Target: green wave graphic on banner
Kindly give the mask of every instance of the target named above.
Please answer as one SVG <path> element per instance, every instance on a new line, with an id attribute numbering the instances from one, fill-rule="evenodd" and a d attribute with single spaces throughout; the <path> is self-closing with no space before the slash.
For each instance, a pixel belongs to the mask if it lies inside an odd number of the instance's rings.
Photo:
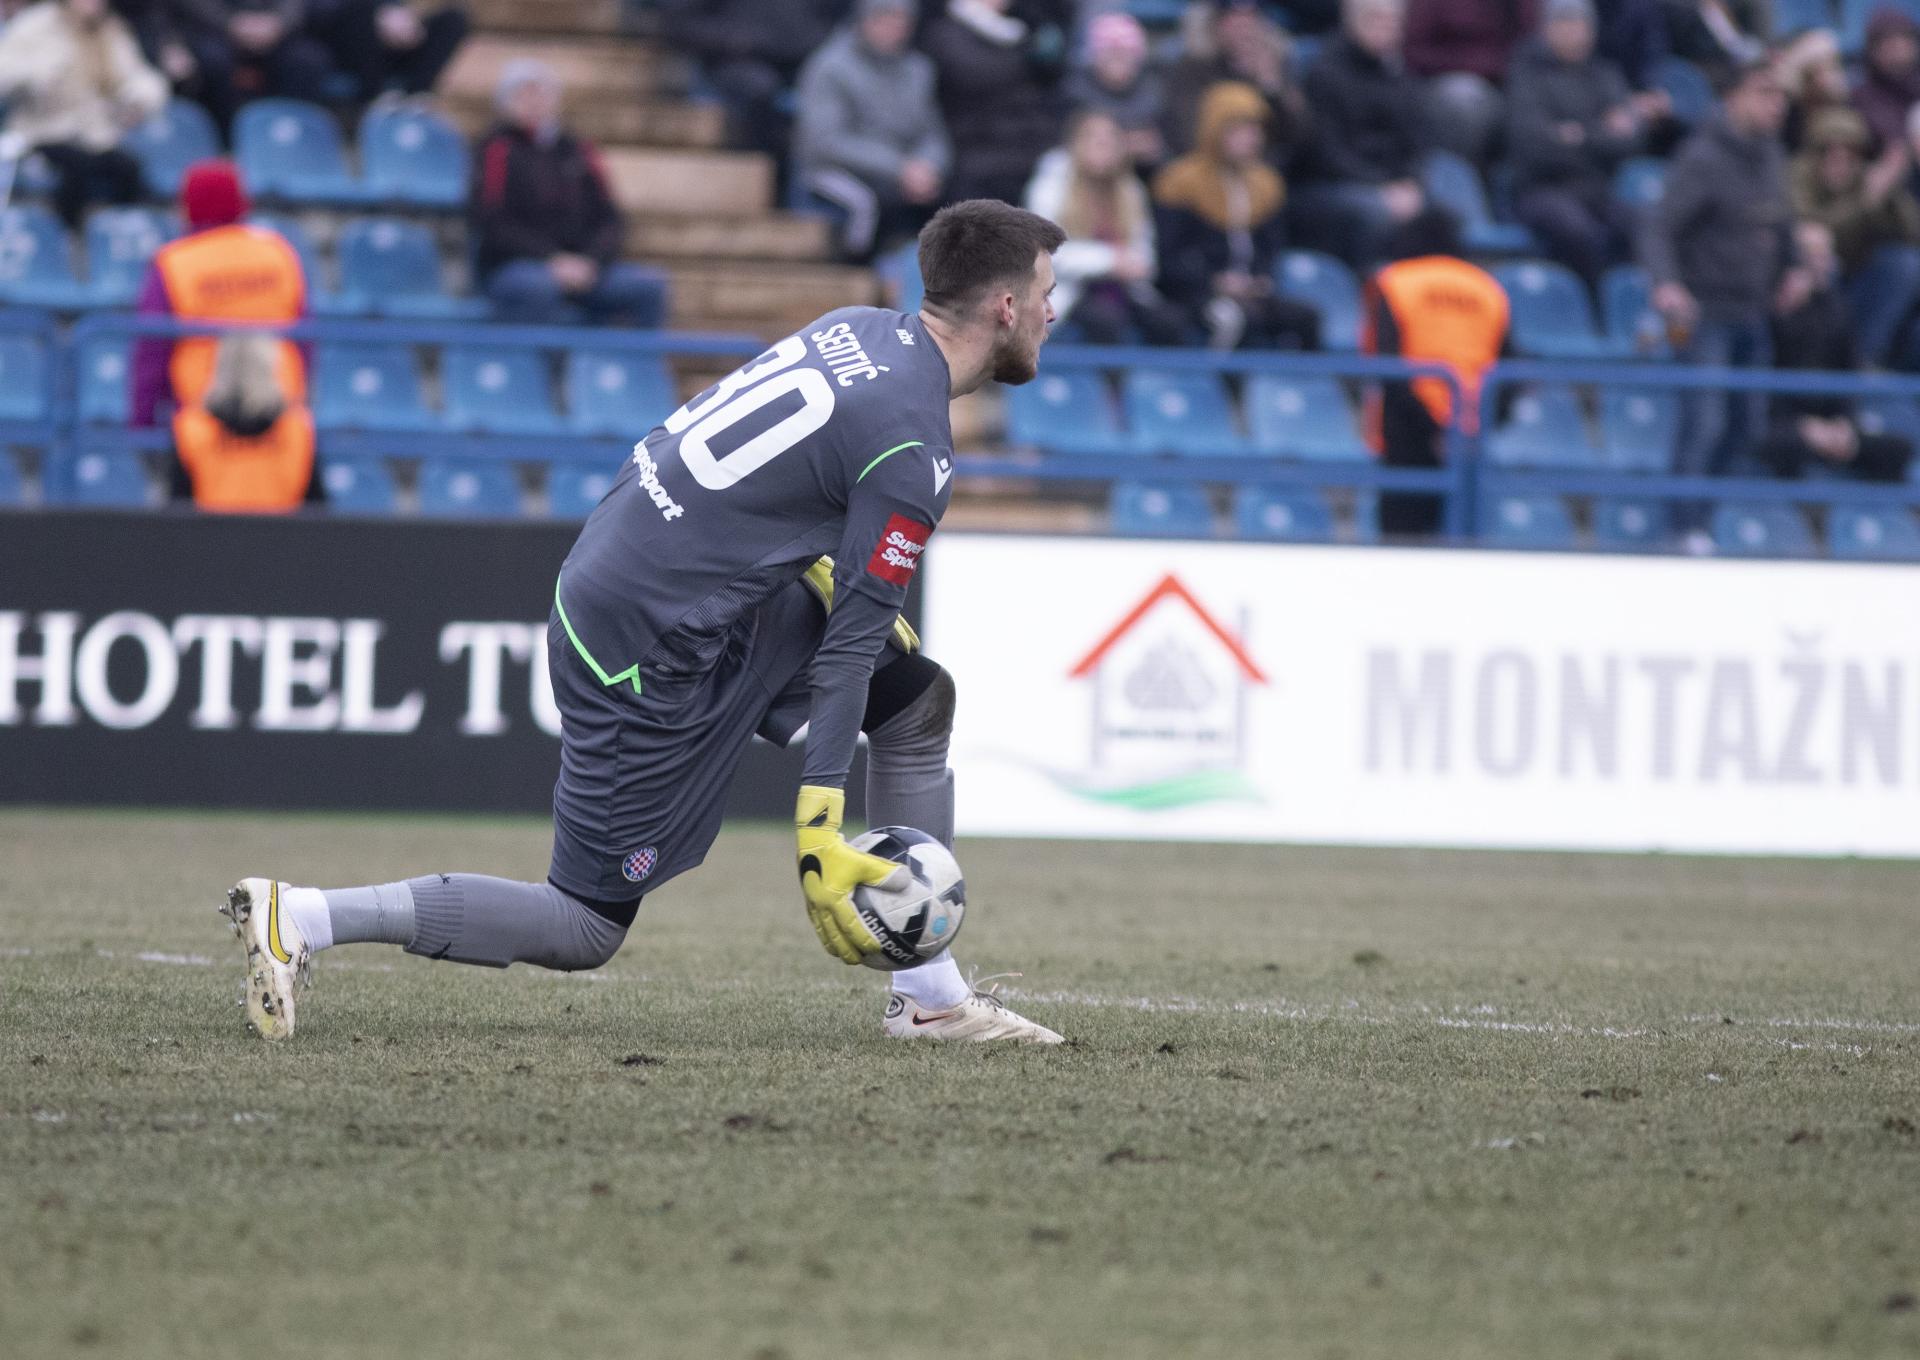
<path id="1" fill-rule="evenodd" d="M 1204 769 L 1124 786 L 1096 786 L 1057 772 L 1049 772 L 1051 778 L 1064 790 L 1088 801 L 1144 812 L 1166 811 L 1218 802 L 1264 802 L 1261 792 L 1239 771 L 1230 769 Z"/>

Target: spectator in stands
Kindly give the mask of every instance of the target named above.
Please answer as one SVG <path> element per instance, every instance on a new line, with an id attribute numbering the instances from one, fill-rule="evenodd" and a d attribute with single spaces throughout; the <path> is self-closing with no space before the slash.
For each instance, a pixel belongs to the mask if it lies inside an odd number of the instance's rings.
<path id="1" fill-rule="evenodd" d="M 1851 398 L 1795 394 L 1776 396 L 1770 404 L 1768 432 L 1760 448 L 1760 460 L 1779 477 L 1796 478 L 1812 475 L 1842 476 L 1871 481 L 1903 482 L 1913 455 L 1912 441 L 1900 435 L 1862 430 Z M 1838 261 L 1832 232 L 1819 223 L 1803 223 L 1796 229 L 1799 257 L 1812 283 L 1802 305 L 1777 317 L 1774 326 L 1776 361 L 1782 369 L 1851 372 L 1860 366 L 1853 319 L 1838 284 Z"/>
<path id="2" fill-rule="evenodd" d="M 1596 47 L 1598 54 L 1618 68 L 1635 92 L 1649 92 L 1657 67 L 1670 53 L 1671 48 L 1664 0 L 1597 0 L 1598 29 Z M 1643 118 L 1651 115 L 1642 107 Z"/>
<path id="3" fill-rule="evenodd" d="M 1273 288 L 1273 265 L 1285 241 L 1281 212 L 1285 196 L 1285 182 L 1265 160 L 1266 99 L 1252 86 L 1230 81 L 1213 87 L 1203 101 L 1198 148 L 1163 168 L 1152 186 L 1158 215 L 1161 287 L 1216 349 L 1244 346 L 1263 348 L 1315 349 L 1319 340 L 1319 315 L 1311 306 L 1278 295 Z"/>
<path id="4" fill-rule="evenodd" d="M 130 28 L 100 0 L 44 0 L 17 15 L 0 32 L 0 99 L 7 101 L 5 132 L 22 150 L 39 154 L 56 173 L 55 207 L 69 227 L 78 227 L 90 203 L 134 203 L 143 192 L 140 163 L 117 146 L 124 133 L 162 107 L 168 94 L 165 79 L 145 62 Z"/>
<path id="5" fill-rule="evenodd" d="M 1904 139 L 1889 143 L 1871 163 L 1865 158 L 1870 136 L 1864 120 L 1850 108 L 1832 108 L 1821 113 L 1810 127 L 1807 149 L 1793 161 L 1789 176 L 1796 215 L 1827 229 L 1826 251 L 1836 255 L 1847 284 L 1845 290 L 1859 326 L 1858 347 L 1866 362 L 1878 366 L 1888 362 L 1898 333 L 1920 299 L 1920 205 L 1908 187 L 1910 164 Z"/>
<path id="6" fill-rule="evenodd" d="M 1226 0 L 1219 4 L 1194 6 L 1184 26 L 1187 37 L 1184 54 L 1169 80 L 1166 117 L 1167 147 L 1172 154 L 1183 154 L 1196 146 L 1202 101 L 1210 88 L 1226 80 L 1252 85 L 1266 97 L 1269 107 L 1267 138 L 1270 163 L 1286 174 L 1305 140 L 1308 122 L 1305 96 L 1292 76 L 1291 45 L 1287 35 L 1251 0 Z"/>
<path id="7" fill-rule="evenodd" d="M 1159 73 L 1150 67 L 1147 34 L 1137 19 L 1123 11 L 1098 14 L 1088 26 L 1086 61 L 1067 78 L 1066 98 L 1074 109 L 1104 112 L 1120 126 L 1131 161 L 1143 170 L 1159 166 L 1166 154 L 1161 124 L 1165 111 L 1165 85 Z"/>
<path id="8" fill-rule="evenodd" d="M 1033 30 L 1026 22 L 1008 13 L 1009 0 L 949 0 L 946 12 L 928 26 L 921 45 L 935 65 L 941 112 L 953 142 L 953 165 L 946 193 L 951 200 L 981 197 L 1018 202 L 1039 157 L 1059 140 L 1064 109 L 1058 81 L 1047 79 L 1047 69 L 1036 59 Z"/>
<path id="9" fill-rule="evenodd" d="M 223 33 L 226 50 L 232 53 L 231 83 L 236 103 L 267 95 L 325 103 L 334 95 L 334 69 L 325 45 L 305 29 L 308 16 L 303 0 L 190 0 L 189 8 L 202 23 Z M 211 45 L 202 51 L 203 59 L 214 54 Z"/>
<path id="10" fill-rule="evenodd" d="M 224 128 L 236 110 L 232 85 L 233 53 L 222 22 L 211 27 L 198 21 L 193 13 L 195 0 L 115 0 L 114 7 L 132 28 L 148 61 L 165 76 L 177 97 L 202 104 Z"/>
<path id="11" fill-rule="evenodd" d="M 1404 52 L 1407 69 L 1424 82 L 1421 101 L 1427 126 L 1429 144 L 1457 153 L 1476 165 L 1487 163 L 1505 118 L 1501 88 L 1517 45 L 1534 30 L 1537 20 L 1538 0 L 1408 0 Z"/>
<path id="12" fill-rule="evenodd" d="M 1716 83 L 1726 82 L 1766 55 L 1770 24 L 1766 0 L 1670 0 L 1667 13 L 1673 55 L 1698 66 Z"/>
<path id="13" fill-rule="evenodd" d="M 356 82 L 358 98 L 367 102 L 386 96 L 415 97 L 431 93 L 471 27 L 465 10 L 453 4 L 423 12 L 405 0 L 328 0 L 316 5 L 310 21 L 311 31 L 324 43 L 333 63 Z"/>
<path id="14" fill-rule="evenodd" d="M 1453 388 L 1439 377 L 1384 384 L 1374 421 L 1377 449 L 1388 467 L 1432 469 L 1444 464 L 1446 432 L 1456 427 L 1470 432 L 1477 428 L 1480 388 L 1487 369 L 1507 350 L 1510 336 L 1510 303 L 1497 279 L 1464 259 L 1458 222 L 1443 209 L 1429 207 L 1396 231 L 1390 246 L 1393 259 L 1368 283 L 1362 349 L 1371 354 L 1446 365 L 1456 377 L 1464 397 L 1457 410 Z M 1428 493 L 1382 493 L 1378 513 L 1382 532 L 1391 536 L 1428 536 L 1441 529 L 1442 500 Z"/>
<path id="15" fill-rule="evenodd" d="M 1591 0 L 1547 0 L 1542 34 L 1520 47 L 1508 83 L 1510 126 L 1508 141 L 1514 164 L 1516 215 L 1544 239 L 1551 255 L 1581 274 L 1590 286 L 1631 247 L 1631 213 L 1612 196 L 1612 175 L 1618 163 L 1639 149 L 1642 128 L 1625 80 L 1615 68 L 1594 54 L 1595 23 Z"/>
<path id="16" fill-rule="evenodd" d="M 170 406 L 175 455 L 173 493 L 211 511 L 283 512 L 323 498 L 311 417 L 306 404 L 306 355 L 292 342 L 240 331 L 215 337 L 144 336 L 136 343 L 131 374 L 131 424 L 144 428 L 158 423 L 164 406 Z M 241 224 L 249 207 L 237 170 L 227 161 L 204 161 L 191 166 L 182 182 L 181 209 L 189 234 L 161 248 L 151 266 L 139 303 L 142 316 L 189 321 L 292 325 L 306 314 L 306 283 L 297 254 L 277 232 Z"/>
<path id="17" fill-rule="evenodd" d="M 1643 234 L 1642 257 L 1654 285 L 1652 303 L 1665 319 L 1680 360 L 1690 366 L 1765 367 L 1772 361 L 1770 315 L 1799 307 L 1811 284 L 1806 272 L 1796 267 L 1785 163 L 1779 140 L 1787 103 L 1771 64 L 1763 59 L 1733 75 L 1720 108 L 1683 145 L 1667 177 L 1665 195 Z M 1765 401 L 1756 395 L 1702 389 L 1686 394 L 1675 452 L 1675 471 L 1683 475 L 1726 475 L 1762 435 Z M 1712 550 L 1704 528 L 1706 505 L 1683 507 L 1677 519 L 1691 551 Z"/>
<path id="18" fill-rule="evenodd" d="M 1053 255 L 1057 285 L 1053 300 L 1056 314 L 1093 344 L 1118 344 L 1135 335 L 1148 344 L 1177 345 L 1184 340 L 1185 319 L 1153 287 L 1157 269 L 1153 207 L 1133 167 L 1122 127 L 1108 112 L 1086 107 L 1070 123 L 1066 145 L 1044 155 L 1025 193 L 1025 207 L 1059 224 L 1069 238 Z"/>
<path id="19" fill-rule="evenodd" d="M 836 20 L 847 6 L 835 0 L 669 0 L 661 6 L 668 40 L 700 62 L 702 73 L 728 107 L 730 144 L 785 159 L 791 140 L 791 118 L 781 104 L 807 58 L 831 36 Z"/>
<path id="20" fill-rule="evenodd" d="M 843 248 L 850 257 L 864 259 L 891 237 L 915 231 L 939 205 L 951 162 L 951 148 L 935 97 L 935 70 L 929 58 L 908 48 L 917 8 L 913 0 L 859 0 L 854 23 L 838 32 L 803 66 L 797 87 L 796 168 L 803 187 L 844 211 Z"/>
<path id="21" fill-rule="evenodd" d="M 1778 64 L 1780 80 L 1790 102 L 1783 140 L 1790 149 L 1798 149 L 1804 145 L 1808 128 L 1825 109 L 1850 107 L 1851 93 L 1838 38 L 1830 29 L 1816 29 L 1805 31 L 1782 49 Z"/>
<path id="22" fill-rule="evenodd" d="M 1379 260 L 1391 231 L 1418 215 L 1426 201 L 1416 176 L 1420 145 L 1418 104 L 1399 58 L 1404 18 L 1401 0 L 1344 0 L 1342 34 L 1328 41 L 1305 79 L 1306 96 L 1314 118 L 1315 182 L 1302 186 L 1296 197 L 1296 214 L 1305 236 L 1360 268 Z"/>
<path id="23" fill-rule="evenodd" d="M 666 285 L 659 271 L 620 261 L 625 229 L 594 148 L 565 129 L 561 119 L 561 90 L 555 74 L 538 60 L 516 59 L 506 64 L 496 93 L 501 120 L 477 148 L 470 222 L 478 275 L 500 318 L 530 324 L 564 324 L 582 319 L 618 319 L 640 327 L 659 327 L 666 311 Z"/>
<path id="24" fill-rule="evenodd" d="M 1862 78 L 1854 93 L 1854 103 L 1872 132 L 1876 149 L 1904 139 L 1909 111 L 1920 102 L 1920 26 L 1907 12 L 1890 6 L 1875 10 L 1867 25 Z"/>

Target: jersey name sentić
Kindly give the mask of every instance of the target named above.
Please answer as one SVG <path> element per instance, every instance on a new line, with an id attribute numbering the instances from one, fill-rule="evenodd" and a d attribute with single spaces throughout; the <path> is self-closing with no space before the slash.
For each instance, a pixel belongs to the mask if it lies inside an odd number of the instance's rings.
<path id="1" fill-rule="evenodd" d="M 811 338 L 821 359 L 834 375 L 837 385 L 843 388 L 850 387 L 856 377 L 870 381 L 890 369 L 874 365 L 855 336 L 849 323 L 841 322 L 825 330 L 812 333 Z"/>

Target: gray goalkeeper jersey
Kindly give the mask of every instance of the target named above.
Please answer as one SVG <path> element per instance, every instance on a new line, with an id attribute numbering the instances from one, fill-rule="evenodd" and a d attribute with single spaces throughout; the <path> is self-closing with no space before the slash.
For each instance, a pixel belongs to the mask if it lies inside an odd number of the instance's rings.
<path id="1" fill-rule="evenodd" d="M 833 310 L 709 388 L 645 437 L 616 487 L 593 511 L 563 567 L 556 597 L 570 639 L 602 684 L 640 687 L 644 671 L 690 677 L 708 674 L 739 641 L 738 625 L 824 553 L 835 556 L 835 604 L 815 659 L 805 781 L 838 787 L 847 779 L 873 667 L 930 536 L 949 503 L 951 486 L 950 376 L 943 356 L 917 315 L 867 307 Z"/>

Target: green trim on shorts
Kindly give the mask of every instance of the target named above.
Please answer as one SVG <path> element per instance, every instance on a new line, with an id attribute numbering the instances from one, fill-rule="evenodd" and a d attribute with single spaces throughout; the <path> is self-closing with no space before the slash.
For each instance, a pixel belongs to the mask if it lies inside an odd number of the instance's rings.
<path id="1" fill-rule="evenodd" d="M 863 480 L 865 476 L 881 463 L 896 453 L 909 448 L 923 446 L 923 441 L 914 440 L 897 445 L 878 456 L 864 468 L 856 479 L 856 483 Z"/>
<path id="2" fill-rule="evenodd" d="M 560 581 L 556 577 L 555 598 L 555 608 L 565 631 L 573 647 L 603 686 L 611 687 L 630 680 L 633 693 L 637 696 L 642 694 L 642 686 L 638 673 L 638 662 L 616 675 L 609 675 L 586 648 L 572 626 L 560 597 Z"/>

